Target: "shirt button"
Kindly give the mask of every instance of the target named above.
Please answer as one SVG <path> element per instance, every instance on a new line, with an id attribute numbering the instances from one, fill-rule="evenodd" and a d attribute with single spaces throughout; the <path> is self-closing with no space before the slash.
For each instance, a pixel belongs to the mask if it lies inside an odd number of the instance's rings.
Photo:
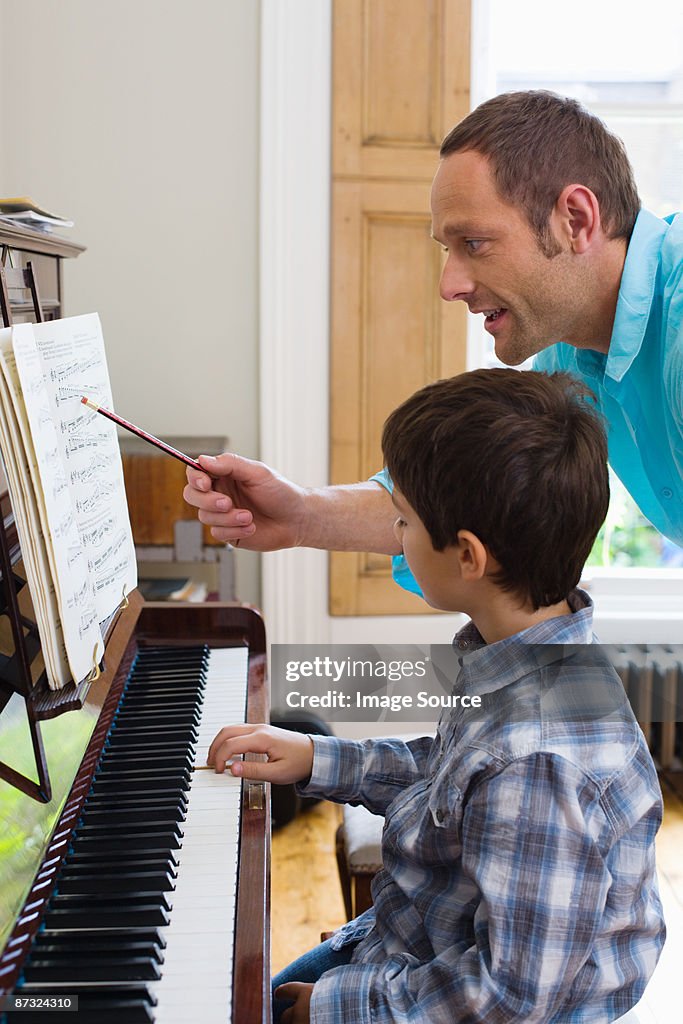
<path id="1" fill-rule="evenodd" d="M 459 640 L 458 643 L 458 648 L 462 650 L 463 650 L 467 649 L 468 645 L 468 641 L 464 640 Z"/>
<path id="2" fill-rule="evenodd" d="M 661 494 L 665 499 L 669 499 L 673 497 L 673 492 L 671 488 L 666 487 L 661 489 Z"/>
<path id="3" fill-rule="evenodd" d="M 442 809 L 438 808 L 436 812 L 436 817 L 438 822 L 441 823 L 444 821 L 445 817 L 445 813 Z"/>

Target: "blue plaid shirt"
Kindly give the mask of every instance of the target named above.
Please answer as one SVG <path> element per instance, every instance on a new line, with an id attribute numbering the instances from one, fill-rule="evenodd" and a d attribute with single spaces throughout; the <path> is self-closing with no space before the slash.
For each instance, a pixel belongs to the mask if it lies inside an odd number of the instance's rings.
<path id="1" fill-rule="evenodd" d="M 586 595 L 576 590 L 569 601 L 574 611 L 487 646 L 471 622 L 454 639 L 460 667 L 455 690 L 488 697 L 488 713 L 444 712 L 435 738 L 352 741 L 316 736 L 312 777 L 301 792 L 364 806 L 386 817 L 382 842 L 383 867 L 372 882 L 374 908 L 342 928 L 332 940 L 337 947 L 359 940 L 351 963 L 328 972 L 315 984 L 310 1008 L 311 1024 L 408 1022 L 462 1024 L 505 1024 L 512 1021 L 608 1024 L 637 1003 L 656 964 L 666 934 L 656 880 L 654 838 L 662 818 L 661 795 L 653 762 L 617 677 L 606 660 L 594 659 L 591 679 L 578 677 L 564 646 L 591 642 L 592 606 Z M 601 688 L 613 697 L 612 712 L 569 722 L 542 701 L 551 678 L 555 693 Z"/>

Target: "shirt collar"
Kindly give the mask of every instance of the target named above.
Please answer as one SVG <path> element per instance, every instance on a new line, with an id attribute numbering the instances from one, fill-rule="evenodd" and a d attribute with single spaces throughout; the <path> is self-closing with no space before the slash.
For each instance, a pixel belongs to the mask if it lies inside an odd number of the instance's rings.
<path id="1" fill-rule="evenodd" d="M 646 210 L 641 210 L 638 214 L 628 247 L 622 275 L 610 344 L 605 366 L 605 375 L 616 381 L 621 381 L 641 349 L 653 301 L 662 243 L 669 228 L 668 223 Z"/>
<path id="2" fill-rule="evenodd" d="M 454 637 L 453 646 L 461 668 L 457 683 L 468 691 L 482 694 L 497 690 L 528 673 L 530 653 L 538 665 L 549 664 L 566 656 L 567 646 L 592 643 L 593 602 L 587 593 L 576 587 L 567 598 L 572 613 L 546 620 L 493 644 L 487 644 L 472 621 L 468 622 Z"/>

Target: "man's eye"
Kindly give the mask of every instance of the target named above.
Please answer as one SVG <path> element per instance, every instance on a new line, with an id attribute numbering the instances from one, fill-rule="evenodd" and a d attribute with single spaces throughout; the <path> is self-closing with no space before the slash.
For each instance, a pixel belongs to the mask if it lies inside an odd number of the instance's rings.
<path id="1" fill-rule="evenodd" d="M 471 253 L 477 252 L 478 248 L 483 244 L 483 240 L 473 239 L 467 239 L 464 243 L 467 250 Z"/>

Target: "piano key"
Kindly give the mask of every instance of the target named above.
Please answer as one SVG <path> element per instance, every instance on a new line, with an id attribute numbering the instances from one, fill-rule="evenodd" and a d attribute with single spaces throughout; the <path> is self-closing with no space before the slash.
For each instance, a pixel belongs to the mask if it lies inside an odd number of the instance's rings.
<path id="1" fill-rule="evenodd" d="M 76 930 L 65 930 L 44 928 L 38 932 L 35 941 L 39 945 L 59 944 L 63 946 L 72 945 L 77 948 L 84 946 L 88 947 L 100 944 L 104 947 L 110 946 L 114 948 L 130 943 L 139 943 L 152 949 L 156 947 L 163 951 L 166 943 L 162 933 L 159 929 L 138 929 L 133 933 L 129 934 L 120 930 L 114 929 L 95 928 Z"/>
<path id="2" fill-rule="evenodd" d="M 34 941 L 33 948 L 34 953 L 41 956 L 68 957 L 85 953 L 92 955 L 103 953 L 109 956 L 125 957 L 129 955 L 145 955 L 151 957 L 158 963 L 162 963 L 164 958 L 163 949 L 158 932 L 136 932 L 131 936 L 124 932 L 114 931 L 109 932 L 89 930 L 84 932 L 40 932 Z"/>
<path id="3" fill-rule="evenodd" d="M 106 874 L 102 872 L 91 874 L 80 872 L 66 874 L 62 873 L 59 880 L 59 892 L 63 894 L 108 894 L 129 892 L 135 885 L 140 890 L 170 892 L 175 888 L 174 877 L 170 873 L 162 871 L 144 871 L 120 871 L 115 874 Z"/>
<path id="4" fill-rule="evenodd" d="M 61 907 L 48 911 L 45 918 L 46 926 L 52 929 L 81 929 L 92 927 L 94 913 L 101 928 L 123 928 L 127 929 L 156 927 L 168 924 L 169 918 L 168 912 L 157 901 L 147 904 L 141 903 L 136 907 L 110 906 L 105 908 L 101 906 L 85 905 L 78 907 Z"/>
<path id="5" fill-rule="evenodd" d="M 71 985 L 91 982 L 102 983 L 144 981 L 158 980 L 161 976 L 159 965 L 150 957 L 130 956 L 124 959 L 108 957 L 90 957 L 81 953 L 78 960 L 72 959 L 65 962 L 62 958 L 51 958 L 47 956 L 32 956 L 30 964 L 25 968 L 24 976 L 27 983 L 37 979 L 42 982 L 53 981 L 66 990 Z"/>

